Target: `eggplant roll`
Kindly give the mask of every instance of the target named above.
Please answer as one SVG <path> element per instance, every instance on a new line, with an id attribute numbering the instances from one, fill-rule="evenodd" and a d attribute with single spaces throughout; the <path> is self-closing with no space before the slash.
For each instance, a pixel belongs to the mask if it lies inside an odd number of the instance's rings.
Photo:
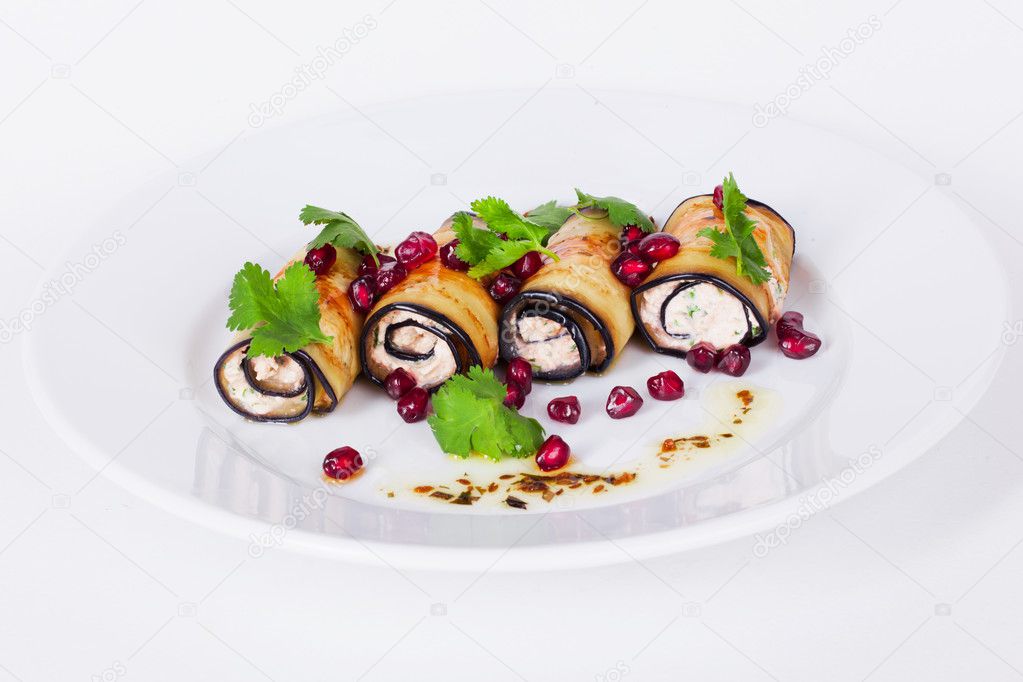
<path id="1" fill-rule="evenodd" d="M 408 277 L 382 296 L 371 311 L 362 332 L 361 357 L 363 373 L 380 386 L 392 371 L 401 367 L 414 376 L 418 385 L 428 390 L 438 387 L 450 377 L 476 365 L 488 368 L 495 364 L 498 351 L 498 307 L 482 284 L 464 273 L 449 269 L 435 257 L 409 273 Z M 438 248 L 455 239 L 451 226 L 453 217 L 448 219 L 434 235 Z M 484 224 L 474 217 L 476 228 L 486 229 Z"/>
<path id="2" fill-rule="evenodd" d="M 611 273 L 610 264 L 619 253 L 619 229 L 604 216 L 604 211 L 585 209 L 584 216 L 572 215 L 550 239 L 547 247 L 559 256 L 558 262 L 547 257 L 542 268 L 525 282 L 520 292 L 504 308 L 501 325 L 501 355 L 506 361 L 519 356 L 531 363 L 535 379 L 556 381 L 574 378 L 589 370 L 601 373 L 609 367 L 633 332 L 634 322 L 629 307 L 629 289 Z"/>
<path id="3" fill-rule="evenodd" d="M 359 372 L 357 340 L 363 324 L 363 316 L 354 309 L 347 295 L 348 284 L 356 277 L 361 257 L 355 250 L 338 248 L 336 261 L 327 275 L 316 277 L 316 285 L 320 295 L 321 331 L 334 338 L 330 344 L 312 344 L 296 352 L 274 357 L 246 358 L 249 339 L 241 334 L 215 364 L 214 377 L 218 392 L 231 409 L 244 417 L 261 422 L 296 422 L 313 413 L 327 413 L 333 410 L 352 385 Z M 277 274 L 278 279 L 289 266 L 305 257 L 304 249 Z"/>
<path id="4" fill-rule="evenodd" d="M 765 340 L 769 327 L 780 317 L 789 282 L 790 269 L 795 243 L 794 231 L 790 224 L 766 204 L 748 200 L 746 214 L 757 223 L 753 236 L 763 253 L 772 276 L 767 282 L 757 285 L 746 277 L 737 274 L 735 260 L 717 258 L 710 255 L 712 240 L 697 235 L 703 228 L 724 229 L 723 215 L 714 207 L 712 194 L 691 197 L 682 202 L 665 222 L 664 231 L 680 239 L 680 249 L 675 256 L 659 263 L 647 280 L 632 292 L 632 312 L 642 334 L 657 352 L 682 357 L 697 343 L 706 342 L 720 350 L 738 342 L 751 347 Z"/>

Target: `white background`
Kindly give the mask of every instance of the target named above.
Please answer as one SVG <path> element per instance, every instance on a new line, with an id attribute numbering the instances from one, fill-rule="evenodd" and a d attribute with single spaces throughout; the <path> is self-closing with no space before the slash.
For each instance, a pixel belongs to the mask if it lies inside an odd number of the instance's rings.
<path id="1" fill-rule="evenodd" d="M 875 488 L 806 521 L 785 546 L 756 559 L 751 538 L 675 557 L 570 573 L 414 573 L 385 565 L 348 566 L 279 549 L 250 559 L 246 540 L 226 537 L 171 516 L 97 477 L 49 430 L 26 392 L 20 351 L 28 332 L 0 347 L 0 680 L 367 679 L 651 679 L 794 680 L 1015 679 L 1023 677 L 1023 495 L 1023 425 L 1018 408 L 1021 350 L 1012 342 L 996 385 L 976 410 L 927 456 Z M 954 196 L 997 246 L 1016 292 L 1023 281 L 1023 231 L 1017 220 L 1023 144 L 1023 6 L 1010 0 L 935 3 L 913 0 L 830 3 L 790 2 L 510 2 L 502 0 L 276 3 L 263 0 L 65 2 L 6 2 L 0 8 L 0 320 L 9 321 L 37 297 L 43 272 L 58 265 L 68 242 L 126 190 L 172 169 L 203 179 L 185 160 L 252 134 L 249 105 L 267 100 L 324 46 L 369 16 L 376 25 L 344 58 L 263 125 L 266 129 L 316 115 L 429 93 L 504 88 L 585 87 L 680 93 L 753 107 L 782 94 L 806 66 L 874 14 L 882 26 L 790 105 L 788 115 L 844 134 L 894 157 L 928 178 L 948 174 L 934 189 Z M 946 344 L 949 353 L 977 352 L 950 310 L 947 338 L 919 340 Z M 954 263 L 934 263 L 935 291 L 958 285 Z M 424 185 L 432 173 L 450 173 L 423 160 Z M 1008 328 L 1022 316 L 1018 294 Z"/>

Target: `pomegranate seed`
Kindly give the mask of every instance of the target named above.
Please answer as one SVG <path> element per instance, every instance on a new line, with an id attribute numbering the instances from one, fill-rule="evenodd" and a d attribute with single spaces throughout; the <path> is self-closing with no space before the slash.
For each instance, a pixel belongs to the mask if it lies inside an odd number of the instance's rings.
<path id="1" fill-rule="evenodd" d="M 805 359 L 814 355 L 819 349 L 821 345 L 821 341 L 819 337 L 809 332 L 801 332 L 788 337 L 778 342 L 783 353 L 788 357 L 795 359 Z"/>
<path id="2" fill-rule="evenodd" d="M 640 251 L 640 244 L 642 240 L 635 240 L 630 242 L 626 243 L 621 247 L 621 251 L 628 254 L 642 258 Z"/>
<path id="3" fill-rule="evenodd" d="M 713 191 L 713 196 L 712 200 L 714 205 L 718 210 L 723 212 L 723 189 L 722 185 L 717 185 Z"/>
<path id="4" fill-rule="evenodd" d="M 318 276 L 325 275 L 330 269 L 336 261 L 337 253 L 335 248 L 331 243 L 327 243 L 318 248 L 310 249 L 305 256 L 304 263 Z"/>
<path id="5" fill-rule="evenodd" d="M 382 264 L 378 271 L 374 274 L 377 294 L 382 295 L 388 291 L 407 277 L 408 272 L 402 264 L 396 261 L 389 261 Z"/>
<path id="6" fill-rule="evenodd" d="M 620 419 L 629 417 L 635 414 L 643 404 L 643 400 L 636 390 L 631 387 L 625 386 L 615 386 L 610 393 L 606 405 L 606 410 L 609 416 L 613 419 Z"/>
<path id="7" fill-rule="evenodd" d="M 643 231 L 638 225 L 628 225 L 623 228 L 619 236 L 619 240 L 622 245 L 630 242 L 639 240 L 643 238 L 645 233 Z"/>
<path id="8" fill-rule="evenodd" d="M 779 337 L 785 336 L 795 331 L 800 332 L 804 330 L 804 316 L 800 313 L 794 311 L 790 311 L 783 314 L 776 324 L 776 331 Z"/>
<path id="9" fill-rule="evenodd" d="M 551 435 L 544 442 L 537 451 L 535 458 L 538 467 L 543 471 L 547 472 L 556 470 L 565 466 L 568 462 L 570 455 L 570 448 L 564 440 L 556 435 Z"/>
<path id="10" fill-rule="evenodd" d="M 633 288 L 639 285 L 651 271 L 651 265 L 638 256 L 633 255 L 629 253 L 620 253 L 611 264 L 611 269 L 614 275 L 628 287 Z"/>
<path id="11" fill-rule="evenodd" d="M 641 240 L 638 245 L 639 255 L 646 261 L 650 263 L 663 261 L 674 256 L 678 252 L 680 245 L 679 239 L 670 234 L 662 232 L 648 235 Z"/>
<path id="12" fill-rule="evenodd" d="M 420 387 L 414 387 L 398 399 L 397 404 L 397 409 L 398 413 L 405 422 L 412 423 L 422 420 L 426 417 L 429 400 L 429 395 L 427 391 Z"/>
<path id="13" fill-rule="evenodd" d="M 385 380 L 385 390 L 392 399 L 397 400 L 416 387 L 417 383 L 413 375 L 403 368 L 398 367 L 389 374 L 388 374 Z"/>
<path id="14" fill-rule="evenodd" d="M 514 381 L 508 381 L 506 387 L 506 396 L 503 402 L 505 406 L 518 410 L 524 405 L 526 393 L 522 386 Z"/>
<path id="15" fill-rule="evenodd" d="M 360 276 L 367 275 L 375 275 L 379 268 L 374 261 L 372 256 L 367 254 L 363 258 L 359 265 L 357 274 Z M 396 259 L 392 256 L 380 253 L 376 254 L 381 266 L 389 262 L 395 262 Z"/>
<path id="16" fill-rule="evenodd" d="M 410 271 L 416 268 L 437 254 L 438 248 L 435 240 L 430 234 L 416 230 L 394 248 L 395 258 Z"/>
<path id="17" fill-rule="evenodd" d="M 542 258 L 540 252 L 532 251 L 527 253 L 510 266 L 510 269 L 515 276 L 521 280 L 527 279 L 538 271 L 542 265 Z"/>
<path id="18" fill-rule="evenodd" d="M 505 273 L 500 273 L 494 280 L 488 289 L 491 296 L 497 303 L 503 304 L 513 297 L 520 289 L 522 285 L 521 281 L 512 275 Z"/>
<path id="19" fill-rule="evenodd" d="M 507 379 L 516 383 L 521 387 L 526 395 L 530 394 L 532 387 L 532 367 L 528 361 L 521 357 L 515 357 L 509 362 L 506 374 Z"/>
<path id="20" fill-rule="evenodd" d="M 344 481 L 350 478 L 365 465 L 359 452 L 347 445 L 329 452 L 323 461 L 322 468 L 325 475 L 332 479 Z"/>
<path id="21" fill-rule="evenodd" d="M 363 276 L 357 278 L 350 283 L 348 290 L 348 296 L 354 308 L 358 311 L 364 314 L 369 312 L 375 301 L 376 286 L 372 276 Z"/>
<path id="22" fill-rule="evenodd" d="M 460 240 L 455 239 L 447 243 L 440 248 L 440 258 L 442 263 L 450 269 L 461 272 L 467 271 L 470 267 L 468 263 L 460 259 L 457 255 L 456 250 Z"/>
<path id="23" fill-rule="evenodd" d="M 578 398 L 574 396 L 569 396 L 552 399 L 547 406 L 547 411 L 550 418 L 556 421 L 570 424 L 574 424 L 578 422 L 581 412 L 580 404 Z"/>
<path id="24" fill-rule="evenodd" d="M 684 384 L 681 378 L 674 371 L 668 370 L 650 377 L 647 381 L 648 391 L 653 398 L 664 401 L 676 400 L 684 396 Z"/>
<path id="25" fill-rule="evenodd" d="M 820 349 L 821 339 L 816 335 L 805 330 L 803 326 L 803 315 L 797 312 L 791 311 L 784 314 L 775 327 L 779 340 L 779 346 L 784 354 L 788 357 L 796 359 L 804 359 L 812 356 Z"/>
<path id="26" fill-rule="evenodd" d="M 700 342 L 691 348 L 686 355 L 686 362 L 694 369 L 703 373 L 707 373 L 715 366 L 718 356 L 718 350 L 706 342 Z"/>
<path id="27" fill-rule="evenodd" d="M 750 365 L 751 358 L 749 349 L 745 346 L 741 344 L 733 344 L 724 350 L 720 355 L 717 361 L 716 365 L 719 370 L 734 377 L 742 376 Z"/>

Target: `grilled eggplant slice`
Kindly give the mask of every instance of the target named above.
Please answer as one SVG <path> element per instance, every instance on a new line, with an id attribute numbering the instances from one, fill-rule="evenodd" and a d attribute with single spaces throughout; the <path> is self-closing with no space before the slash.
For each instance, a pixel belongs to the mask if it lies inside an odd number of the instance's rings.
<path id="1" fill-rule="evenodd" d="M 320 296 L 321 330 L 334 338 L 330 344 L 312 344 L 294 353 L 288 353 L 275 358 L 262 357 L 246 358 L 249 338 L 241 334 L 228 350 L 221 355 L 214 368 L 214 381 L 220 395 L 230 408 L 242 416 L 258 422 L 295 422 L 303 419 L 311 413 L 327 413 L 332 411 L 351 387 L 359 371 L 357 340 L 363 324 L 363 316 L 352 307 L 347 295 L 348 284 L 356 277 L 361 257 L 355 250 L 338 248 L 336 262 L 326 275 L 317 277 L 316 284 Z M 303 249 L 277 274 L 278 279 L 290 265 L 303 259 L 307 253 Z"/>
<path id="2" fill-rule="evenodd" d="M 703 228 L 722 229 L 724 221 L 722 214 L 714 206 L 711 194 L 692 197 L 682 202 L 665 222 L 664 231 L 680 239 L 680 249 L 675 256 L 659 263 L 647 280 L 632 292 L 631 301 L 633 315 L 642 335 L 657 352 L 682 357 L 697 343 L 706 342 L 720 350 L 738 342 L 751 347 L 765 340 L 770 326 L 780 317 L 789 283 L 790 270 L 795 244 L 794 230 L 784 218 L 770 207 L 760 202 L 748 200 L 746 214 L 757 223 L 753 236 L 763 252 L 772 275 L 771 279 L 759 285 L 736 273 L 734 260 L 710 256 L 711 240 L 697 235 Z"/>
<path id="3" fill-rule="evenodd" d="M 418 385 L 428 390 L 436 388 L 453 375 L 465 371 L 472 365 L 493 367 L 498 355 L 498 307 L 482 284 L 464 273 L 447 268 L 435 257 L 409 273 L 408 277 L 380 298 L 370 313 L 363 330 L 360 345 L 363 373 L 374 382 L 381 386 L 388 375 L 397 368 L 403 368 L 414 376 Z M 452 215 L 433 236 L 440 247 L 456 238 L 451 227 Z M 485 230 L 484 224 L 474 217 L 474 225 Z"/>
<path id="4" fill-rule="evenodd" d="M 610 264 L 619 253 L 618 229 L 600 210 L 584 209 L 581 215 L 571 215 L 550 240 L 547 247 L 559 256 L 560 260 L 546 259 L 540 270 L 525 282 L 521 291 L 505 306 L 501 323 L 501 355 L 506 360 L 521 356 L 531 363 L 535 379 L 555 381 L 571 379 L 587 371 L 603 372 L 611 365 L 633 332 L 634 322 L 629 307 L 629 289 L 611 273 Z"/>

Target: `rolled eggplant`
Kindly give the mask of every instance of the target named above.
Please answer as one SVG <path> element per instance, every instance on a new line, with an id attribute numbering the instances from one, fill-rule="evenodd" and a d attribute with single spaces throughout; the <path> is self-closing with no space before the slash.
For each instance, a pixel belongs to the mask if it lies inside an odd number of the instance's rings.
<path id="1" fill-rule="evenodd" d="M 401 368 L 412 374 L 419 386 L 428 390 L 436 388 L 453 375 L 464 372 L 473 364 L 488 368 L 495 364 L 498 352 L 498 307 L 482 284 L 466 274 L 444 266 L 438 258 L 433 258 L 409 273 L 408 277 L 382 296 L 370 312 L 362 333 L 361 358 L 363 373 L 379 386 L 393 370 Z M 452 228 L 452 215 L 433 236 L 439 248 L 456 238 Z M 475 216 L 473 220 L 476 228 L 487 229 Z"/>
<path id="2" fill-rule="evenodd" d="M 218 392 L 228 406 L 243 417 L 260 422 L 295 422 L 303 419 L 311 413 L 330 413 L 351 387 L 359 371 L 357 341 L 363 325 L 363 316 L 354 309 L 347 295 L 348 284 L 356 277 L 361 255 L 350 249 L 338 248 L 336 261 L 328 273 L 316 278 L 316 286 L 319 293 L 320 327 L 324 334 L 333 337 L 331 344 L 312 344 L 296 352 L 274 357 L 246 358 L 249 341 L 248 335 L 240 333 L 230 348 L 221 355 L 214 368 L 214 379 Z M 304 249 L 283 267 L 276 277 L 281 277 L 290 265 L 301 261 L 307 253 Z"/>
<path id="3" fill-rule="evenodd" d="M 629 307 L 629 289 L 614 276 L 609 266 L 620 251 L 619 230 L 600 210 L 583 209 L 583 215 L 572 214 L 550 239 L 547 248 L 559 256 L 558 262 L 547 257 L 542 268 L 525 282 L 521 290 L 504 308 L 501 324 L 501 355 L 506 360 L 521 356 L 533 366 L 533 377 L 539 380 L 561 381 L 573 378 L 587 371 L 602 372 L 610 366 L 633 333 L 634 323 Z"/>
<path id="4" fill-rule="evenodd" d="M 746 214 L 757 223 L 753 237 L 764 254 L 771 278 L 762 284 L 755 284 L 747 277 L 737 274 L 734 259 L 721 259 L 710 255 L 712 241 L 697 234 L 704 228 L 723 229 L 724 215 L 714 206 L 712 194 L 691 197 L 680 204 L 666 221 L 663 230 L 679 239 L 680 247 L 676 255 L 658 264 L 647 280 L 633 291 L 631 299 L 632 311 L 642 335 L 657 352 L 682 357 L 697 343 L 706 342 L 720 350 L 736 343 L 753 346 L 765 340 L 770 326 L 780 317 L 788 286 L 795 241 L 794 229 L 782 216 L 765 204 L 751 200 L 747 201 Z"/>

